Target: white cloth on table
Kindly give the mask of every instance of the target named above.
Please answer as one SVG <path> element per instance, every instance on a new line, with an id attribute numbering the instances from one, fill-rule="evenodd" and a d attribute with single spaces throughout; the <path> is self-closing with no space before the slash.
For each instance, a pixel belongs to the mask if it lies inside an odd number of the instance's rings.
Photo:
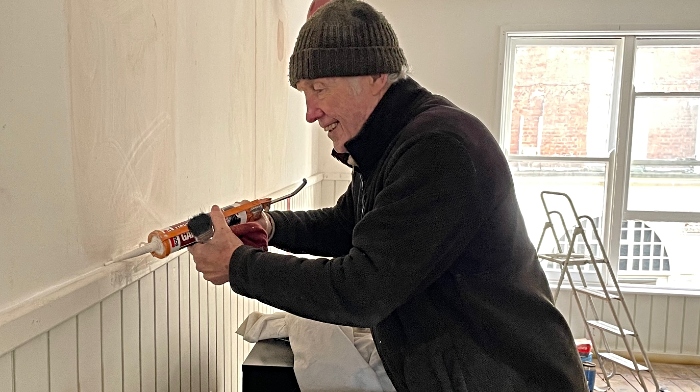
<path id="1" fill-rule="evenodd" d="M 363 391 L 396 391 L 387 375 L 377 352 L 369 330 L 365 328 L 355 328 L 324 323 L 303 318 L 284 312 L 277 312 L 270 314 L 263 314 L 259 312 L 252 312 L 241 324 L 236 332 L 249 342 L 253 343 L 260 340 L 276 338 L 288 338 L 294 355 L 294 372 L 301 391 L 336 391 L 340 392 Z"/>

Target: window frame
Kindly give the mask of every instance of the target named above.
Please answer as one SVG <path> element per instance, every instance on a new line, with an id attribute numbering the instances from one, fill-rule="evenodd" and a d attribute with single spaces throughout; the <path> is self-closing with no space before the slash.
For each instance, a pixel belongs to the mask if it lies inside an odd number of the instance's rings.
<path id="1" fill-rule="evenodd" d="M 500 106 L 496 121 L 499 131 L 499 143 L 509 162 L 547 161 L 560 162 L 607 162 L 604 208 L 602 240 L 614 271 L 618 272 L 622 225 L 622 221 L 700 222 L 700 213 L 691 212 L 637 211 L 627 209 L 630 176 L 634 106 L 636 98 L 651 96 L 689 96 L 696 97 L 695 93 L 661 93 L 647 92 L 637 93 L 634 89 L 634 64 L 637 46 L 670 44 L 700 44 L 700 30 L 637 30 L 621 31 L 620 27 L 608 29 L 584 29 L 576 30 L 555 28 L 541 29 L 529 27 L 502 27 L 497 97 Z M 612 103 L 608 157 L 554 157 L 510 154 L 511 135 L 513 80 L 513 68 L 516 46 L 535 44 L 589 44 L 610 46 L 611 37 L 619 42 L 615 58 L 615 70 Z M 651 286 L 656 290 L 664 286 Z M 669 290 L 678 290 L 675 286 Z"/>

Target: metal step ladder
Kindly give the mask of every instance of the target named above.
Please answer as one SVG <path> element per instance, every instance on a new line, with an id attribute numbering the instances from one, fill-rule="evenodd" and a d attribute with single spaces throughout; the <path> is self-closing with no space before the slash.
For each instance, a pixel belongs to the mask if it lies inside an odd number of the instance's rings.
<path id="1" fill-rule="evenodd" d="M 621 291 L 598 232 L 595 220 L 586 215 L 578 215 L 570 197 L 565 193 L 549 191 L 542 191 L 540 195 L 547 217 L 537 247 L 538 257 L 542 260 L 554 263 L 559 266 L 561 271 L 557 285 L 553 293 L 555 304 L 565 277 L 572 290 L 572 295 L 583 318 L 587 338 L 591 341 L 593 352 L 602 371 L 607 388 L 598 390 L 610 389 L 610 379 L 616 375 L 616 366 L 621 366 L 630 370 L 636 380 L 644 391 L 665 391 L 660 387 Z M 622 356 L 612 352 L 608 340 L 608 336 L 620 337 L 626 350 L 626 355 Z M 547 232 L 551 232 L 557 250 L 552 253 L 540 253 Z M 599 299 L 605 309 L 613 318 L 606 321 L 601 320 L 593 299 Z M 585 274 L 591 281 L 595 278 L 596 282 L 592 285 L 587 282 Z M 593 334 L 595 330 L 600 331 L 598 340 Z M 636 358 L 632 346 L 632 341 L 636 344 Z M 605 272 L 610 278 L 606 285 Z"/>

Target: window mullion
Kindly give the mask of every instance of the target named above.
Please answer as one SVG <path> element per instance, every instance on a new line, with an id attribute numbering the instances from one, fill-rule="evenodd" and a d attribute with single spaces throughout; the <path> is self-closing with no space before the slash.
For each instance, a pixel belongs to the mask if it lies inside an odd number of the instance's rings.
<path id="1" fill-rule="evenodd" d="M 634 110 L 634 90 L 633 81 L 635 54 L 635 36 L 625 36 L 623 45 L 622 66 L 620 84 L 619 117 L 616 142 L 616 152 L 614 161 L 615 181 L 611 184 L 612 194 L 612 205 L 605 207 L 610 214 L 610 233 L 607 237 L 606 247 L 613 270 L 617 271 L 618 267 L 620 244 L 620 237 L 623 215 L 626 208 L 631 150 L 631 139 Z"/>

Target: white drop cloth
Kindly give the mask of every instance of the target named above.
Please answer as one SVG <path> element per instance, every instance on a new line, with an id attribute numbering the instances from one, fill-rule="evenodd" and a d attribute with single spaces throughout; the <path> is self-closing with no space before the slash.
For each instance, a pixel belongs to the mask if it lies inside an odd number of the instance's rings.
<path id="1" fill-rule="evenodd" d="M 236 332 L 249 342 L 253 343 L 259 340 L 275 338 L 288 338 L 294 355 L 294 371 L 301 391 L 335 391 L 339 392 L 370 391 L 395 391 L 383 367 L 370 333 L 368 329 L 334 325 L 306 319 L 284 312 L 276 312 L 272 314 L 253 312 L 244 321 Z"/>

